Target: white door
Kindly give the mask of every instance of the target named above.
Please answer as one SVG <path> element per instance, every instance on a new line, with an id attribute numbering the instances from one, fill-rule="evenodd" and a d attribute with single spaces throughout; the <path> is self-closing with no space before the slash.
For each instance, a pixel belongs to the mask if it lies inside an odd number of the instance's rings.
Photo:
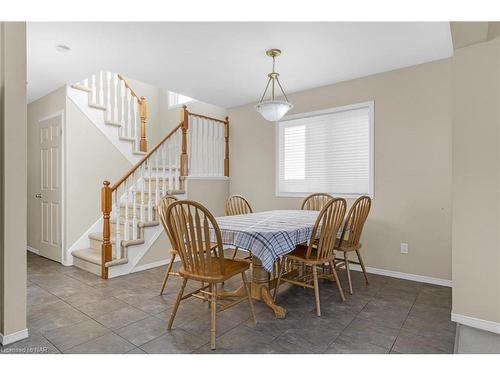
<path id="1" fill-rule="evenodd" d="M 40 157 L 39 170 L 39 189 L 35 196 L 39 203 L 39 208 L 35 214 L 39 217 L 40 228 L 39 247 L 40 255 L 56 261 L 61 262 L 62 250 L 62 206 L 61 201 L 62 193 L 61 188 L 62 178 L 61 174 L 62 170 L 62 136 L 62 114 L 46 119 L 39 121 L 39 153 Z"/>

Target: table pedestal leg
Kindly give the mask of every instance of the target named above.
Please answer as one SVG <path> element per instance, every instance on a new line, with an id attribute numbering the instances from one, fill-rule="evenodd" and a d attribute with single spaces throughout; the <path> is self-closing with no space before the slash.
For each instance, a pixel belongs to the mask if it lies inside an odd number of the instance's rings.
<path id="1" fill-rule="evenodd" d="M 286 317 L 286 309 L 276 304 L 275 303 L 270 292 L 270 289 L 274 288 L 275 281 L 270 279 L 270 274 L 263 268 L 262 264 L 258 259 L 254 257 L 252 267 L 253 268 L 251 284 L 251 297 L 256 300 L 259 300 L 263 302 L 272 309 L 276 317 L 282 319 Z M 220 290 L 218 292 L 219 297 L 241 297 L 247 294 L 243 285 L 237 289 L 232 291 Z"/>
<path id="2" fill-rule="evenodd" d="M 281 319 L 285 318 L 286 313 L 286 309 L 276 304 L 275 303 L 271 295 L 270 290 L 274 285 L 274 280 L 270 281 L 270 274 L 263 267 L 261 262 L 257 258 L 253 257 L 253 270 L 251 286 L 251 292 L 252 298 L 262 301 L 274 311 L 276 317 Z"/>

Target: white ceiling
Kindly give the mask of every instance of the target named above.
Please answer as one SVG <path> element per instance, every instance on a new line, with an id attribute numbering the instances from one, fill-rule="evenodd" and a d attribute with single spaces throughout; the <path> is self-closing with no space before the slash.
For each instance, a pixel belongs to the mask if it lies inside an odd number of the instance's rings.
<path id="1" fill-rule="evenodd" d="M 99 70 L 108 70 L 224 107 L 231 107 L 257 101 L 261 95 L 267 80 L 266 74 L 271 70 L 271 59 L 264 54 L 267 48 L 280 48 L 284 53 L 277 59 L 277 68 L 286 92 L 290 93 L 355 78 L 449 57 L 453 54 L 449 22 L 369 23 L 336 22 L 326 23 L 79 23 L 28 23 L 28 100 L 32 101 L 65 84 L 75 82 Z M 55 46 L 59 44 L 69 45 L 72 51 L 65 53 L 56 52 Z"/>

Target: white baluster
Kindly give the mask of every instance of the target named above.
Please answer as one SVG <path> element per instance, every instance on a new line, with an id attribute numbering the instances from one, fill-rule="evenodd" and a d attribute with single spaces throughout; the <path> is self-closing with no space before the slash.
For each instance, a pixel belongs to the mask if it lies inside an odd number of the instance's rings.
<path id="1" fill-rule="evenodd" d="M 198 149 L 199 141 L 198 139 L 199 129 L 196 118 L 192 117 L 189 120 L 192 125 L 188 128 L 191 132 L 190 137 L 192 144 L 191 150 L 189 155 L 190 163 L 191 168 L 189 169 L 192 175 L 197 175 L 199 172 L 198 164 L 199 156 Z"/>
<path id="2" fill-rule="evenodd" d="M 132 210 L 133 208 L 132 217 L 132 239 L 135 240 L 137 239 L 137 214 L 136 193 L 136 176 L 135 172 L 131 175 L 132 181 Z"/>
<path id="3" fill-rule="evenodd" d="M 168 178 L 169 190 L 173 190 L 174 188 L 173 174 L 173 170 L 176 166 L 175 162 L 176 155 L 174 154 L 172 138 L 171 138 L 167 140 L 168 154 L 168 159 L 169 173 Z M 175 133 L 174 135 L 172 137 L 175 137 Z"/>
<path id="4" fill-rule="evenodd" d="M 179 190 L 180 188 L 180 160 L 179 156 L 181 151 L 181 145 L 182 139 L 181 141 L 182 132 L 178 130 L 176 138 L 175 139 L 175 154 L 177 157 L 177 161 L 178 165 L 176 169 L 175 170 L 175 175 L 174 177 L 175 185 L 174 189 Z"/>
<path id="5" fill-rule="evenodd" d="M 204 150 L 203 161 L 204 159 L 203 173 L 206 177 L 209 173 L 209 157 L 210 159 L 209 150 L 209 130 L 208 121 L 205 119 L 203 119 L 204 137 Z"/>
<path id="6" fill-rule="evenodd" d="M 102 106 L 104 106 L 104 81 L 103 77 L 104 75 L 103 71 L 100 71 L 99 74 L 99 91 L 98 104 Z"/>
<path id="7" fill-rule="evenodd" d="M 127 128 L 126 136 L 130 138 L 131 136 L 131 107 L 130 102 L 131 104 L 131 100 L 132 94 L 131 96 L 131 91 L 128 87 L 126 90 L 126 130 Z"/>
<path id="8" fill-rule="evenodd" d="M 126 136 L 125 107 L 125 100 L 126 94 L 125 85 L 123 80 L 120 80 L 120 88 L 121 106 L 121 110 L 120 123 L 122 126 L 122 136 Z"/>
<path id="9" fill-rule="evenodd" d="M 121 208 L 120 189 L 118 188 L 115 192 L 115 205 L 116 215 L 115 224 L 116 228 L 115 233 L 115 247 L 117 251 L 116 257 L 118 258 L 121 254 L 120 253 L 120 246 L 117 245 L 121 243 L 121 227 L 120 229 L 121 219 L 120 215 L 121 213 Z"/>
<path id="10" fill-rule="evenodd" d="M 210 121 L 209 123 L 210 127 L 210 175 L 214 176 L 215 174 L 216 176 L 215 168 L 216 164 L 215 139 L 215 127 L 216 125 L 214 121 Z"/>
<path id="11" fill-rule="evenodd" d="M 159 176 L 160 166 L 159 151 L 157 150 L 155 154 L 156 164 L 156 174 L 155 193 L 155 206 L 157 206 L 159 202 Z"/>
<path id="12" fill-rule="evenodd" d="M 113 74 L 113 99 L 114 97 L 113 104 L 113 121 L 115 124 L 119 124 L 118 111 L 118 76 L 117 74 Z"/>
<path id="13" fill-rule="evenodd" d="M 167 150 L 166 145 L 166 141 L 161 147 L 161 157 L 163 166 L 162 183 L 162 196 L 165 196 L 167 192 L 166 184 L 167 172 L 167 161 L 166 154 Z"/>
<path id="14" fill-rule="evenodd" d="M 91 78 L 91 100 L 90 100 L 92 104 L 95 104 L 96 100 L 96 79 L 95 75 L 92 75 Z"/>
<path id="15" fill-rule="evenodd" d="M 89 80 L 90 79 L 86 78 L 83 80 L 83 86 L 88 88 L 89 86 Z"/>
<path id="16" fill-rule="evenodd" d="M 144 170 L 145 166 L 143 163 L 140 168 L 140 176 L 141 180 L 140 189 L 141 194 L 140 203 L 140 220 L 143 224 L 145 220 L 145 214 L 144 209 L 145 211 L 144 198 L 144 191 L 145 183 L 144 178 L 145 178 L 144 174 Z"/>
<path id="17" fill-rule="evenodd" d="M 137 150 L 139 150 L 140 138 L 138 127 L 138 122 L 139 124 L 138 117 L 138 105 L 137 100 L 133 95 L 132 99 L 132 103 L 133 117 L 132 115 L 133 121 L 133 125 L 132 130 L 133 128 L 133 133 L 132 137 L 134 138 L 135 142 L 134 142 L 136 151 Z"/>
<path id="18" fill-rule="evenodd" d="M 106 120 L 107 122 L 111 122 L 112 117 L 111 96 L 111 72 L 106 72 Z"/>
<path id="19" fill-rule="evenodd" d="M 125 208 L 124 229 L 124 239 L 125 241 L 129 240 L 129 196 L 130 194 L 128 185 L 129 185 L 128 179 L 126 179 L 124 184 L 125 190 Z"/>
<path id="20" fill-rule="evenodd" d="M 152 156 L 147 160 L 148 174 L 148 221 L 152 221 L 153 219 L 153 215 L 152 208 L 153 210 L 152 197 L 152 185 L 151 187 L 152 181 L 152 173 L 151 162 Z"/>
<path id="21" fill-rule="evenodd" d="M 223 176 L 224 174 L 224 125 L 220 125 L 219 128 L 219 154 L 218 158 L 219 162 L 219 168 L 218 172 L 219 176 Z"/>

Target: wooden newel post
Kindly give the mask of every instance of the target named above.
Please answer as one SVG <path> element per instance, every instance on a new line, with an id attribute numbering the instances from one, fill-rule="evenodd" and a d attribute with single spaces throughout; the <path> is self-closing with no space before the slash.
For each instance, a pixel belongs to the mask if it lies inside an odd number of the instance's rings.
<path id="1" fill-rule="evenodd" d="M 229 177 L 229 117 L 226 116 L 224 126 L 224 176 Z"/>
<path id="2" fill-rule="evenodd" d="M 140 118 L 141 122 L 140 135 L 140 151 L 145 152 L 147 152 L 147 146 L 146 129 L 147 107 L 147 103 L 145 97 L 141 97 L 140 100 Z"/>
<path id="3" fill-rule="evenodd" d="M 186 105 L 183 105 L 181 113 L 182 129 L 181 155 L 180 160 L 180 176 L 188 176 L 188 164 L 187 143 L 187 133 L 189 124 L 188 123 L 188 119 L 189 113 Z"/>
<path id="4" fill-rule="evenodd" d="M 104 181 L 103 186 L 101 190 L 101 208 L 103 216 L 103 240 L 101 252 L 101 276 L 104 280 L 108 278 L 108 268 L 106 267 L 106 263 L 112 260 L 112 245 L 110 239 L 110 216 L 112 208 L 112 192 L 109 181 Z"/>

